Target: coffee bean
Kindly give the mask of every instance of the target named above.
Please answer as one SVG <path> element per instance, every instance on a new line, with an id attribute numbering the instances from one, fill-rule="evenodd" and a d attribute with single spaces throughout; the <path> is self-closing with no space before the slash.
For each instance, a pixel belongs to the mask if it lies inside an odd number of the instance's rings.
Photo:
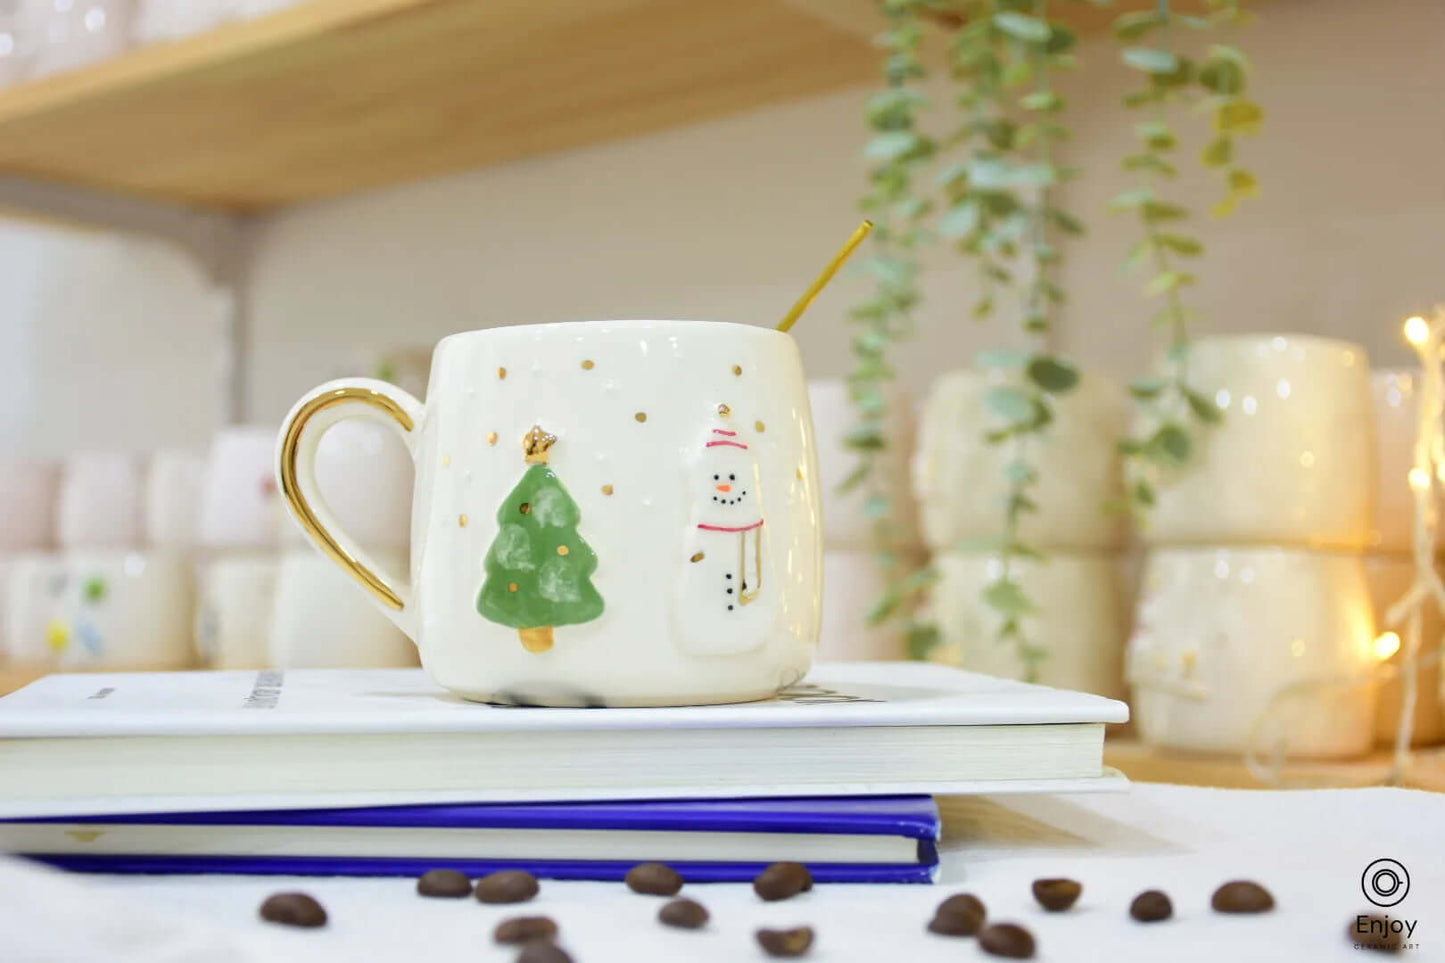
<path id="1" fill-rule="evenodd" d="M 1164 892 L 1157 890 L 1148 890 L 1139 894 L 1131 903 L 1129 913 L 1137 921 L 1147 923 L 1161 921 L 1168 919 L 1172 916 L 1172 902 Z"/>
<path id="2" fill-rule="evenodd" d="M 1214 892 L 1211 902 L 1213 909 L 1221 913 L 1238 914 L 1249 914 L 1265 912 L 1273 909 L 1275 904 L 1272 895 L 1263 887 L 1253 881 L 1231 881 L 1222 885 Z"/>
<path id="3" fill-rule="evenodd" d="M 1360 949 L 1391 954 L 1400 952 L 1405 942 L 1403 932 L 1391 930 L 1388 918 L 1379 916 L 1361 914 L 1350 919 L 1345 935 L 1347 939 Z"/>
<path id="4" fill-rule="evenodd" d="M 498 924 L 494 931 L 494 940 L 499 943 L 514 944 L 526 943 L 536 940 L 551 940 L 556 937 L 558 930 L 557 924 L 550 918 L 543 916 L 520 916 L 507 919 Z"/>
<path id="5" fill-rule="evenodd" d="M 434 897 L 458 898 L 472 895 L 472 882 L 466 874 L 450 869 L 435 869 L 424 874 L 417 880 L 417 891 L 420 895 Z"/>
<path id="6" fill-rule="evenodd" d="M 660 863 L 644 863 L 633 867 L 626 875 L 625 880 L 628 887 L 635 892 L 643 894 L 671 896 L 679 892 L 685 883 L 682 876 L 670 866 Z"/>
<path id="7" fill-rule="evenodd" d="M 538 940 L 526 944 L 517 958 L 516 963 L 573 963 L 572 958 L 564 951 L 548 940 Z"/>
<path id="8" fill-rule="evenodd" d="M 703 927 L 709 921 L 709 913 L 701 904 L 689 899 L 677 899 L 663 906 L 658 915 L 659 921 L 666 925 L 679 928 L 694 929 Z"/>
<path id="9" fill-rule="evenodd" d="M 753 887 L 758 896 L 767 901 L 776 901 L 791 898 L 799 893 L 811 890 L 813 883 L 811 874 L 805 865 L 792 862 L 779 862 L 769 866 L 754 879 Z"/>
<path id="10" fill-rule="evenodd" d="M 1062 878 L 1036 879 L 1032 885 L 1033 895 L 1043 908 L 1051 912 L 1059 912 L 1067 910 L 1075 903 L 1082 891 L 1082 885 L 1074 880 Z"/>
<path id="11" fill-rule="evenodd" d="M 260 916 L 267 921 L 298 927 L 320 927 L 327 923 L 327 913 L 320 903 L 306 893 L 290 892 L 275 894 L 267 898 L 260 907 Z"/>
<path id="12" fill-rule="evenodd" d="M 524 902 L 536 896 L 540 888 L 537 879 L 531 874 L 525 871 L 503 871 L 489 874 L 476 883 L 475 892 L 476 898 L 483 903 L 494 904 L 503 904 Z"/>
<path id="13" fill-rule="evenodd" d="M 804 926 L 786 930 L 759 929 L 756 933 L 757 942 L 768 955 L 776 957 L 796 957 L 804 955 L 810 950 L 814 940 L 814 932 L 811 927 Z"/>
<path id="14" fill-rule="evenodd" d="M 989 926 L 980 933 L 978 938 L 979 948 L 992 955 L 1017 959 L 1031 958 L 1035 951 L 1035 942 L 1029 931 L 1018 925 L 1009 923 L 1002 923 Z"/>
<path id="15" fill-rule="evenodd" d="M 936 909 L 934 918 L 927 927 L 929 931 L 942 935 L 957 936 L 972 936 L 977 934 L 986 920 L 986 909 L 980 900 L 971 894 L 964 893 L 952 896 L 944 900 Z"/>

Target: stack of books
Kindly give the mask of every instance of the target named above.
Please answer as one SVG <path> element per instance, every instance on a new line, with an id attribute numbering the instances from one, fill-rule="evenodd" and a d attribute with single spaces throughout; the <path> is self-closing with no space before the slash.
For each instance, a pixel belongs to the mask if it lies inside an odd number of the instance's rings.
<path id="1" fill-rule="evenodd" d="M 431 683 L 421 670 L 323 670 L 50 676 L 0 700 L 0 850 L 84 871 L 289 874 L 412 875 L 443 866 L 476 875 L 522 868 L 542 877 L 613 880 L 644 860 L 670 863 L 692 881 L 747 880 L 776 860 L 806 863 L 820 882 L 929 882 L 935 875 L 940 824 L 935 794 L 1104 791 L 1127 784 L 1102 763 L 1104 725 L 1128 719 L 1123 703 L 919 663 L 820 665 L 807 680 L 771 701 L 727 706 L 643 709 L 567 709 L 489 706 L 463 702 Z"/>

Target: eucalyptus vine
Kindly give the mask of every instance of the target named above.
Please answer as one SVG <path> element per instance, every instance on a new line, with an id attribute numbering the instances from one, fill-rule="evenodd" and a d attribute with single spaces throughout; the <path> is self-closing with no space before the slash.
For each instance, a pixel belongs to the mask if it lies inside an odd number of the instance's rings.
<path id="1" fill-rule="evenodd" d="M 1246 95 L 1249 60 L 1236 46 L 1211 44 L 1202 58 L 1193 60 L 1179 50 L 1181 30 L 1210 31 L 1239 22 L 1243 15 L 1240 0 L 1209 0 L 1209 16 L 1177 14 L 1168 0 L 1159 0 L 1156 9 L 1122 14 L 1114 23 L 1114 33 L 1124 44 L 1123 61 L 1143 74 L 1144 85 L 1124 97 L 1126 107 L 1149 111 L 1149 118 L 1134 126 L 1142 149 L 1124 158 L 1123 167 L 1140 175 L 1140 185 L 1113 198 L 1111 208 L 1137 216 L 1144 236 L 1128 254 L 1127 270 L 1151 269 L 1142 293 L 1163 302 L 1151 322 L 1167 330 L 1164 374 L 1138 379 L 1129 390 L 1151 416 L 1149 433 L 1124 440 L 1119 447 L 1126 458 L 1130 502 L 1136 510 L 1149 510 L 1156 501 L 1156 481 L 1161 472 L 1187 464 L 1195 447 L 1194 430 L 1218 423 L 1223 414 L 1214 401 L 1189 386 L 1190 325 L 1198 316 L 1184 302 L 1184 292 L 1197 281 L 1195 275 L 1183 268 L 1183 261 L 1203 255 L 1204 244 L 1178 227 L 1190 214 L 1183 206 L 1165 199 L 1164 182 L 1178 173 L 1172 159 L 1178 145 L 1168 114 L 1172 104 L 1188 104 L 1211 117 L 1215 134 L 1200 156 L 1202 165 L 1223 172 L 1225 195 L 1212 209 L 1218 217 L 1230 214 L 1241 200 L 1258 194 L 1257 178 L 1236 162 L 1236 138 L 1259 132 L 1264 111 Z"/>
<path id="2" fill-rule="evenodd" d="M 911 602 L 931 578 L 931 569 L 910 570 L 889 522 L 892 497 L 878 485 L 874 466 L 879 458 L 906 458 L 908 454 L 893 449 L 884 429 L 888 403 L 883 388 L 895 375 L 887 353 L 894 343 L 912 334 L 914 310 L 919 301 L 917 251 L 930 237 L 925 221 L 932 204 L 915 192 L 920 169 L 934 155 L 936 144 L 918 125 L 918 114 L 928 101 L 918 84 L 926 75 L 918 53 L 924 30 L 917 13 L 929 4 L 924 0 L 886 0 L 884 6 L 890 26 L 877 40 L 887 53 L 884 64 L 886 88 L 868 99 L 867 121 L 874 134 L 864 153 L 874 164 L 870 171 L 870 190 L 861 205 L 876 225 L 871 237 L 874 252 L 863 264 L 876 283 L 874 295 L 850 311 L 850 319 L 858 328 L 851 341 L 856 366 L 848 379 L 849 393 L 859 419 L 844 441 L 859 457 L 858 465 L 842 486 L 844 491 L 863 487 L 865 512 L 874 520 L 875 550 L 885 573 L 886 591 L 869 613 L 870 622 L 881 622 L 903 611 L 911 615 Z M 909 653 L 921 658 L 937 639 L 933 627 L 910 622 L 908 633 Z"/>

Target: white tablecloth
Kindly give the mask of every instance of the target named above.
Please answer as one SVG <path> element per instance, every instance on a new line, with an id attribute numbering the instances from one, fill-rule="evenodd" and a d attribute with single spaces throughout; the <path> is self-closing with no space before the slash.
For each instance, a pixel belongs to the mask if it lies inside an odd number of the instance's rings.
<path id="1" fill-rule="evenodd" d="M 970 890 L 985 901 L 991 920 L 1016 920 L 1035 932 L 1042 961 L 1125 961 L 1363 960 L 1343 935 L 1349 920 L 1366 908 L 1360 876 L 1371 860 L 1398 859 L 1410 871 L 1410 893 L 1389 915 L 1417 921 L 1410 960 L 1445 960 L 1445 795 L 1386 789 L 1259 793 L 1138 784 L 1122 795 L 944 799 L 947 827 L 939 886 L 821 886 L 791 901 L 765 905 L 744 885 L 693 886 L 684 891 L 710 908 L 713 922 L 703 932 L 669 930 L 654 921 L 662 899 L 632 894 L 619 884 L 543 882 L 540 898 L 520 907 L 491 907 L 469 900 L 422 899 L 409 879 L 214 877 L 76 877 L 0 860 L 0 959 L 10 962 L 105 960 L 202 963 L 460 960 L 476 963 L 513 960 L 516 951 L 494 946 L 490 932 L 498 920 L 521 912 L 551 915 L 576 963 L 607 961 L 738 961 L 764 958 L 751 937 L 755 927 L 812 924 L 818 935 L 810 961 L 949 961 L 985 958 L 970 941 L 935 936 L 923 930 L 934 906 L 948 894 Z M 331 923 L 320 931 L 291 930 L 258 921 L 257 908 L 266 895 L 287 888 L 309 891 L 326 905 Z M 1209 910 L 1209 895 L 1220 882 L 1236 878 L 1258 879 L 1275 894 L 1277 910 L 1257 917 L 1224 917 Z M 1046 914 L 1033 902 L 1029 883 L 1042 876 L 1072 876 L 1086 887 L 1078 904 L 1066 914 Z M 1175 902 L 1175 920 L 1145 927 L 1126 916 L 1132 896 L 1147 888 L 1163 888 Z"/>

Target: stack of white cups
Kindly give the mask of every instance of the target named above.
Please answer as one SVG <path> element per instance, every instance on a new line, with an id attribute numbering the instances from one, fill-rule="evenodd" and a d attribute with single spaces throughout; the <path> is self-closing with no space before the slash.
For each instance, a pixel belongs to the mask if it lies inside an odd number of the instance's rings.
<path id="1" fill-rule="evenodd" d="M 7 458 L 0 462 L 0 663 L 18 663 L 30 660 L 28 648 L 23 641 L 17 642 L 12 625 L 9 584 L 17 564 L 24 555 L 52 550 L 55 541 L 54 506 L 60 475 L 59 463 L 34 459 Z"/>
<path id="2" fill-rule="evenodd" d="M 884 595 L 888 581 L 875 550 L 877 524 L 888 526 L 890 543 L 902 554 L 901 564 L 912 568 L 920 556 L 915 509 L 907 483 L 909 459 L 914 439 L 914 411 L 907 393 L 891 385 L 883 391 L 887 411 L 882 431 L 890 448 L 877 455 L 868 481 L 844 493 L 839 490 L 859 464 L 859 453 L 844 442 L 859 420 L 844 381 L 809 381 L 808 389 L 816 434 L 823 504 L 824 556 L 823 628 L 818 657 L 827 660 L 881 660 L 905 658 L 901 620 L 892 620 L 882 626 L 869 626 L 868 612 Z M 870 516 L 864 505 L 871 492 L 887 497 L 889 510 L 881 519 Z"/>
<path id="3" fill-rule="evenodd" d="M 418 665 L 418 658 L 414 645 L 376 606 L 363 589 L 329 559 L 309 545 L 300 530 L 289 517 L 282 519 L 282 552 L 270 632 L 270 663 L 277 668 L 382 667 Z M 320 494 L 336 519 L 339 527 L 376 558 L 388 573 L 404 573 L 407 567 L 413 485 L 412 458 L 402 441 L 386 424 L 355 420 L 334 425 L 321 437 L 316 454 L 316 476 Z"/>
<path id="4" fill-rule="evenodd" d="M 1103 378 L 1086 374 L 1072 392 L 1055 399 L 1053 423 L 1030 440 L 1026 457 L 1039 476 L 1029 493 L 1038 510 L 1022 516 L 1020 541 L 1047 554 L 1045 561 L 1016 560 L 1010 574 L 1035 606 L 1022 620 L 1023 636 L 1048 652 L 1038 669 L 1038 682 L 1117 697 L 1122 692 L 1122 655 L 1126 630 L 1120 564 L 1126 529 L 1118 512 L 1106 509 L 1123 494 L 1117 445 L 1128 419 L 1123 390 Z M 996 547 L 1003 537 L 1008 486 L 1004 467 L 1020 455 L 1012 444 L 989 444 L 985 435 L 999 424 L 985 402 L 985 394 L 1005 377 L 1001 372 L 951 372 L 936 381 L 923 411 L 913 475 L 923 537 L 939 577 L 931 593 L 932 616 L 941 634 L 933 658 L 987 674 L 1023 679 L 1026 670 L 1013 642 L 998 639 L 1001 617 L 981 600 L 984 590 L 1003 573 Z"/>
<path id="5" fill-rule="evenodd" d="M 1415 577 L 1413 546 L 1415 531 L 1415 498 L 1409 479 L 1418 427 L 1419 370 L 1377 369 L 1371 373 L 1379 469 L 1375 520 L 1364 565 L 1379 630 L 1385 632 L 1387 612 L 1409 592 Z M 1422 745 L 1440 742 L 1445 736 L 1445 716 L 1442 712 L 1439 663 L 1435 661 L 1419 671 L 1411 744 Z M 1403 693 L 1401 676 L 1393 675 L 1381 682 L 1376 715 L 1376 736 L 1379 743 L 1393 743 L 1398 733 Z M 1439 655 L 1445 626 L 1438 607 L 1430 600 L 1423 608 L 1421 655 Z M 1400 648 L 1389 660 L 1399 670 L 1404 652 Z M 1399 628 L 1396 637 L 1405 636 L 1405 629 Z"/>
<path id="6" fill-rule="evenodd" d="M 148 466 L 145 460 L 129 453 L 83 452 L 67 458 L 55 499 L 55 528 L 61 553 L 37 552 L 14 558 L 5 582 L 7 647 L 10 660 L 31 671 L 156 669 L 183 668 L 193 663 L 189 618 L 193 598 L 185 504 L 194 505 L 193 493 L 177 492 L 174 504 L 151 496 L 156 487 L 183 487 L 184 472 L 171 472 L 173 455 L 157 455 Z M 147 502 L 159 503 L 149 513 Z"/>
<path id="7" fill-rule="evenodd" d="M 1189 356 L 1189 382 L 1224 413 L 1220 425 L 1198 432 L 1189 465 L 1163 478 L 1144 535 L 1150 549 L 1128 658 L 1136 721 L 1146 743 L 1180 749 L 1236 753 L 1252 749 L 1309 757 L 1341 757 L 1367 752 L 1374 740 L 1375 686 L 1373 682 L 1375 621 L 1362 555 L 1371 539 L 1376 478 L 1375 426 L 1366 352 L 1358 345 L 1315 337 L 1258 335 L 1213 338 L 1197 342 Z"/>

